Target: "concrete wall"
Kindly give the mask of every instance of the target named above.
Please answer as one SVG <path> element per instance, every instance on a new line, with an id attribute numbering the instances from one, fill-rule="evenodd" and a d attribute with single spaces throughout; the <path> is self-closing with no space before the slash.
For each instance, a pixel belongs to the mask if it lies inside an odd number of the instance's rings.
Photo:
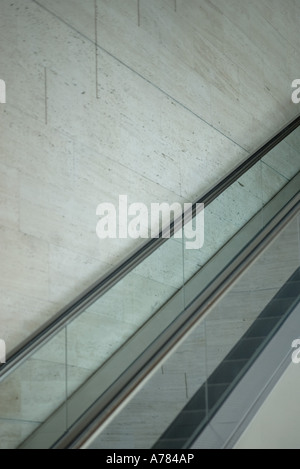
<path id="1" fill-rule="evenodd" d="M 298 108 L 291 101 L 291 81 L 298 77 L 300 50 L 299 24 L 300 0 L 212 0 L 0 0 L 0 76 L 7 84 L 7 104 L 0 106 L 1 137 L 0 142 L 0 257 L 1 335 L 10 350 L 76 295 L 124 257 L 139 242 L 130 240 L 100 242 L 96 235 L 96 206 L 102 202 L 117 202 L 119 194 L 127 194 L 130 202 L 177 202 L 192 201 L 296 115 Z M 179 285 L 176 279 L 170 283 L 162 281 L 161 289 L 166 297 Z M 129 333 L 134 330 L 136 321 L 125 318 L 123 322 Z M 149 284 L 147 273 L 140 289 Z"/>

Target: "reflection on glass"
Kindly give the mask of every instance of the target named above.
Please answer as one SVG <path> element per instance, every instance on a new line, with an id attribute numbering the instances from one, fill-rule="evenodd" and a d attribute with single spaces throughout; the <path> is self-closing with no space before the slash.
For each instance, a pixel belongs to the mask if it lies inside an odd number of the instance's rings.
<path id="1" fill-rule="evenodd" d="M 15 448 L 21 443 L 49 417 L 66 399 L 66 344 L 65 329 L 59 333 L 6 378 L 3 382 L 0 382 L 0 391 L 1 395 L 0 404 L 0 446 L 2 449 Z M 67 415 L 65 411 L 64 418 L 61 419 L 57 429 L 58 433 L 62 433 L 66 431 L 67 427 Z"/>

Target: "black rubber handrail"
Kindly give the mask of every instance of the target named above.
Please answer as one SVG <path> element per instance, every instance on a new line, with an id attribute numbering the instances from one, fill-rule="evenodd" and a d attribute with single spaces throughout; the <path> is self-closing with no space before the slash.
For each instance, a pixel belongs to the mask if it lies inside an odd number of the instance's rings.
<path id="1" fill-rule="evenodd" d="M 161 231 L 158 238 L 154 238 L 148 241 L 102 278 L 64 308 L 53 318 L 49 321 L 18 347 L 9 354 L 6 363 L 0 367 L 0 379 L 10 372 L 44 343 L 48 341 L 68 323 L 102 296 L 168 240 L 168 238 L 163 237 L 163 231 Z M 176 231 L 197 214 L 197 204 L 203 204 L 207 206 L 212 202 L 229 187 L 233 184 L 276 146 L 295 130 L 300 124 L 300 116 L 299 116 L 278 133 L 267 143 L 240 164 L 232 171 L 199 199 L 194 202 L 192 209 L 189 215 L 184 214 L 178 219 L 172 222 L 170 232 L 171 238 Z"/>

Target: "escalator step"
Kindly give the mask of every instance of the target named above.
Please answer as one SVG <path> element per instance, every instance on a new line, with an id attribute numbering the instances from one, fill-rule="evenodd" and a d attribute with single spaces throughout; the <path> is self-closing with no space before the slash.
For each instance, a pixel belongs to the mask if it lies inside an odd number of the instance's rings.
<path id="1" fill-rule="evenodd" d="M 249 338 L 266 338 L 270 333 L 276 326 L 280 321 L 280 317 L 269 317 L 265 318 L 258 318 L 250 328 L 244 337 Z"/>
<path id="2" fill-rule="evenodd" d="M 292 298 L 277 298 L 272 300 L 268 305 L 260 316 L 260 318 L 277 317 L 282 317 L 287 311 L 290 308 L 294 301 L 294 297 Z"/>
<path id="3" fill-rule="evenodd" d="M 226 384 L 222 384 L 210 385 L 204 384 L 200 389 L 194 396 L 190 401 L 185 408 L 185 411 L 202 411 L 205 413 L 206 409 L 211 410 L 219 400 L 229 386 Z"/>
<path id="4" fill-rule="evenodd" d="M 247 364 L 249 360 L 241 360 L 223 361 L 221 364 L 211 376 L 208 380 L 208 384 L 215 384 L 213 385 L 219 384 L 228 385 L 234 381 L 235 379 Z"/>
<path id="5" fill-rule="evenodd" d="M 296 298 L 300 293 L 300 281 L 290 281 L 292 282 L 288 282 L 281 290 L 278 295 L 279 298 Z"/>
<path id="6" fill-rule="evenodd" d="M 186 411 L 185 409 L 171 427 L 165 432 L 164 436 L 164 440 L 181 439 L 189 438 L 192 433 L 198 429 L 200 423 L 205 419 L 207 413 L 204 411 Z"/>
<path id="7" fill-rule="evenodd" d="M 154 448 L 157 449 L 165 450 L 178 449 L 183 448 L 186 443 L 187 443 L 187 439 L 161 439 L 155 444 Z"/>
<path id="8" fill-rule="evenodd" d="M 243 338 L 237 345 L 229 354 L 226 359 L 230 361 L 235 360 L 249 360 L 259 348 L 262 344 L 264 340 L 264 338 Z"/>

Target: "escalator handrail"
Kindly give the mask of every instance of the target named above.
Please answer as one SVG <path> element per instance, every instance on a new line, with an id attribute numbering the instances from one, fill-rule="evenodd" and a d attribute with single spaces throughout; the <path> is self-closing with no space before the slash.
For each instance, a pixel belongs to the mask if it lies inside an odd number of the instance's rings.
<path id="1" fill-rule="evenodd" d="M 0 379 L 2 379 L 43 344 L 47 342 L 56 334 L 78 315 L 102 296 L 168 240 L 169 239 L 163 237 L 163 232 L 160 232 L 158 238 L 153 238 L 149 240 L 142 246 L 132 253 L 123 261 L 64 308 L 53 318 L 37 331 L 28 339 L 21 344 L 8 355 L 6 363 L 0 367 Z M 258 150 L 239 164 L 235 169 L 217 183 L 215 186 L 194 202 L 192 210 L 192 216 L 196 216 L 197 204 L 204 204 L 205 207 L 211 203 L 229 187 L 236 182 L 250 169 L 275 147 L 296 129 L 300 124 L 300 115 Z M 171 237 L 177 231 L 178 227 L 191 220 L 183 214 L 181 218 L 174 221 L 171 225 Z"/>

